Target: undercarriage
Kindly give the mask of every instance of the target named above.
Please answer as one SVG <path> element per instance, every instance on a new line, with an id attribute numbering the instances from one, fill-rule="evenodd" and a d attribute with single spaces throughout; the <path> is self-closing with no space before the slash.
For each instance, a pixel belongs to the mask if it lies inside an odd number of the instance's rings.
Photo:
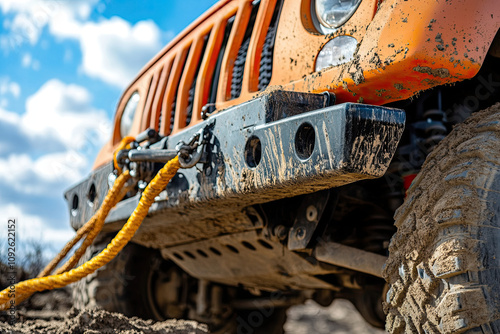
<path id="1" fill-rule="evenodd" d="M 387 258 L 390 241 L 396 230 L 393 215 L 404 200 L 406 191 L 428 155 L 453 127 L 475 112 L 498 101 L 500 79 L 493 69 L 498 65 L 498 58 L 489 56 L 476 77 L 451 86 L 439 87 L 421 93 L 418 97 L 382 107 L 353 104 L 335 104 L 335 96 L 328 94 L 308 94 L 274 91 L 215 115 L 177 135 L 162 138 L 150 132 L 141 144 L 125 154 L 122 165 L 135 173 L 135 186 L 108 216 L 103 234 L 109 236 L 121 227 L 137 204 L 142 190 L 159 168 L 179 143 L 190 143 L 194 137 L 205 140 L 192 154 L 197 160 L 193 168 L 181 170 L 159 197 L 135 237 L 117 272 L 129 286 L 145 285 L 147 312 L 141 316 L 158 319 L 186 317 L 206 322 L 222 332 L 228 319 L 242 319 L 233 326 L 261 327 L 273 315 L 281 317 L 287 307 L 312 298 L 321 305 L 328 305 L 336 298 L 350 299 L 368 322 L 377 327 L 383 327 L 385 319 L 381 303 L 389 288 L 382 277 L 382 267 Z M 113 166 L 109 164 L 95 171 L 91 177 L 66 193 L 75 230 L 94 213 L 113 179 Z M 152 262 L 132 276 L 139 260 Z M 122 302 L 111 302 L 112 308 L 123 307 L 122 312 L 132 314 Z M 98 294 L 80 303 L 87 306 Z M 79 205 L 80 199 L 87 199 L 87 205 Z M 130 261 L 140 253 L 140 259 Z"/>

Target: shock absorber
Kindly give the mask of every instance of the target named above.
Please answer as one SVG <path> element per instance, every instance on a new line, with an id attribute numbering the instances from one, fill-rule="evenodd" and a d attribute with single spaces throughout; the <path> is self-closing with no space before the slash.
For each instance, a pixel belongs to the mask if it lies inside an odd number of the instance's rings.
<path id="1" fill-rule="evenodd" d="M 448 129 L 446 125 L 446 116 L 445 112 L 439 109 L 432 109 L 424 112 L 424 120 L 420 126 L 421 126 L 423 133 L 421 140 L 423 141 L 423 145 L 425 148 L 425 153 L 430 153 L 439 142 L 444 139 L 448 132 Z"/>
<path id="2" fill-rule="evenodd" d="M 438 90 L 436 102 L 436 92 L 428 96 L 424 96 L 417 104 L 414 114 L 419 116 L 407 126 L 404 143 L 399 147 L 395 158 L 388 171 L 386 178 L 390 187 L 395 194 L 400 189 L 408 189 L 416 175 L 419 171 L 427 156 L 436 146 L 449 132 L 451 127 L 446 114 L 443 110 L 441 100 L 441 92 Z M 400 185 L 402 180 L 402 188 Z"/>

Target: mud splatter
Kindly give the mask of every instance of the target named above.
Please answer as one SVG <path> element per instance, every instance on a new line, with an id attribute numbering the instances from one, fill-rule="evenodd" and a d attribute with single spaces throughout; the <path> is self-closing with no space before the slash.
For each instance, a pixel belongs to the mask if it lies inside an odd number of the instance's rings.
<path id="1" fill-rule="evenodd" d="M 400 83 L 395 83 L 394 86 L 397 90 L 403 90 L 404 88 L 404 86 Z"/>
<path id="2" fill-rule="evenodd" d="M 445 68 L 435 69 L 425 66 L 417 66 L 412 69 L 417 72 L 424 73 L 437 77 L 444 78 L 446 78 L 450 76 L 449 70 Z"/>

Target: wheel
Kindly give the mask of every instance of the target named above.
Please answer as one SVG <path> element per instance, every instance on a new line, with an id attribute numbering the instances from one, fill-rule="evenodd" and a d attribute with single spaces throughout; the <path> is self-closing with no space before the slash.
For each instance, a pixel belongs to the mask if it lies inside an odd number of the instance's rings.
<path id="1" fill-rule="evenodd" d="M 357 294 L 350 300 L 365 320 L 368 323 L 372 326 L 378 328 L 384 328 L 385 321 L 385 315 L 383 311 L 383 302 L 381 296 L 383 295 L 378 291 L 362 291 L 362 293 Z"/>
<path id="2" fill-rule="evenodd" d="M 74 306 L 79 309 L 100 307 L 108 311 L 121 313 L 130 316 L 138 316 L 145 319 L 164 320 L 170 318 L 178 318 L 183 316 L 183 310 L 176 304 L 175 296 L 160 292 L 164 290 L 176 290 L 182 279 L 173 266 L 169 266 L 167 261 L 164 261 L 158 251 L 146 248 L 130 242 L 110 263 L 73 285 L 73 296 Z M 81 262 L 91 259 L 106 247 L 110 239 L 89 247 Z"/>
<path id="3" fill-rule="evenodd" d="M 395 223 L 398 230 L 392 239 L 389 249 L 390 255 L 383 274 L 390 286 L 384 307 L 387 315 L 385 328 L 391 333 L 500 333 L 500 103 L 487 109 L 475 114 L 454 129 L 434 150 L 428 157 L 421 171 L 408 191 L 406 201 L 396 212 Z"/>

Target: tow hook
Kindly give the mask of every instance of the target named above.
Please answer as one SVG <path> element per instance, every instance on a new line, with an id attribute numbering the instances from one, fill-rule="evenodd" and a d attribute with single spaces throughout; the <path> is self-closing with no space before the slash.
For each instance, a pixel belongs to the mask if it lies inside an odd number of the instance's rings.
<path id="1" fill-rule="evenodd" d="M 178 154 L 180 164 L 182 168 L 190 168 L 194 166 L 199 163 L 203 155 L 205 146 L 210 139 L 210 133 L 209 129 L 213 127 L 215 121 L 212 121 L 195 133 L 190 139 L 187 144 L 181 140 L 176 146 L 176 150 Z"/>
<path id="2" fill-rule="evenodd" d="M 158 133 L 153 129 L 148 129 L 137 136 L 135 141 L 130 144 L 131 148 L 122 150 L 117 155 L 117 161 L 121 167 L 130 170 L 130 175 L 134 178 L 144 179 L 152 175 L 155 169 L 154 163 L 166 163 L 178 155 L 180 164 L 182 168 L 191 168 L 203 160 L 206 145 L 209 141 L 211 136 L 210 130 L 216 122 L 212 121 L 198 131 L 186 142 L 180 140 L 174 149 L 165 149 L 156 147 L 150 147 L 151 144 L 160 142 L 160 147 L 166 147 L 169 137 L 159 137 Z M 109 176 L 110 183 L 116 178 L 116 171 Z M 147 142 L 141 147 L 141 142 Z"/>

